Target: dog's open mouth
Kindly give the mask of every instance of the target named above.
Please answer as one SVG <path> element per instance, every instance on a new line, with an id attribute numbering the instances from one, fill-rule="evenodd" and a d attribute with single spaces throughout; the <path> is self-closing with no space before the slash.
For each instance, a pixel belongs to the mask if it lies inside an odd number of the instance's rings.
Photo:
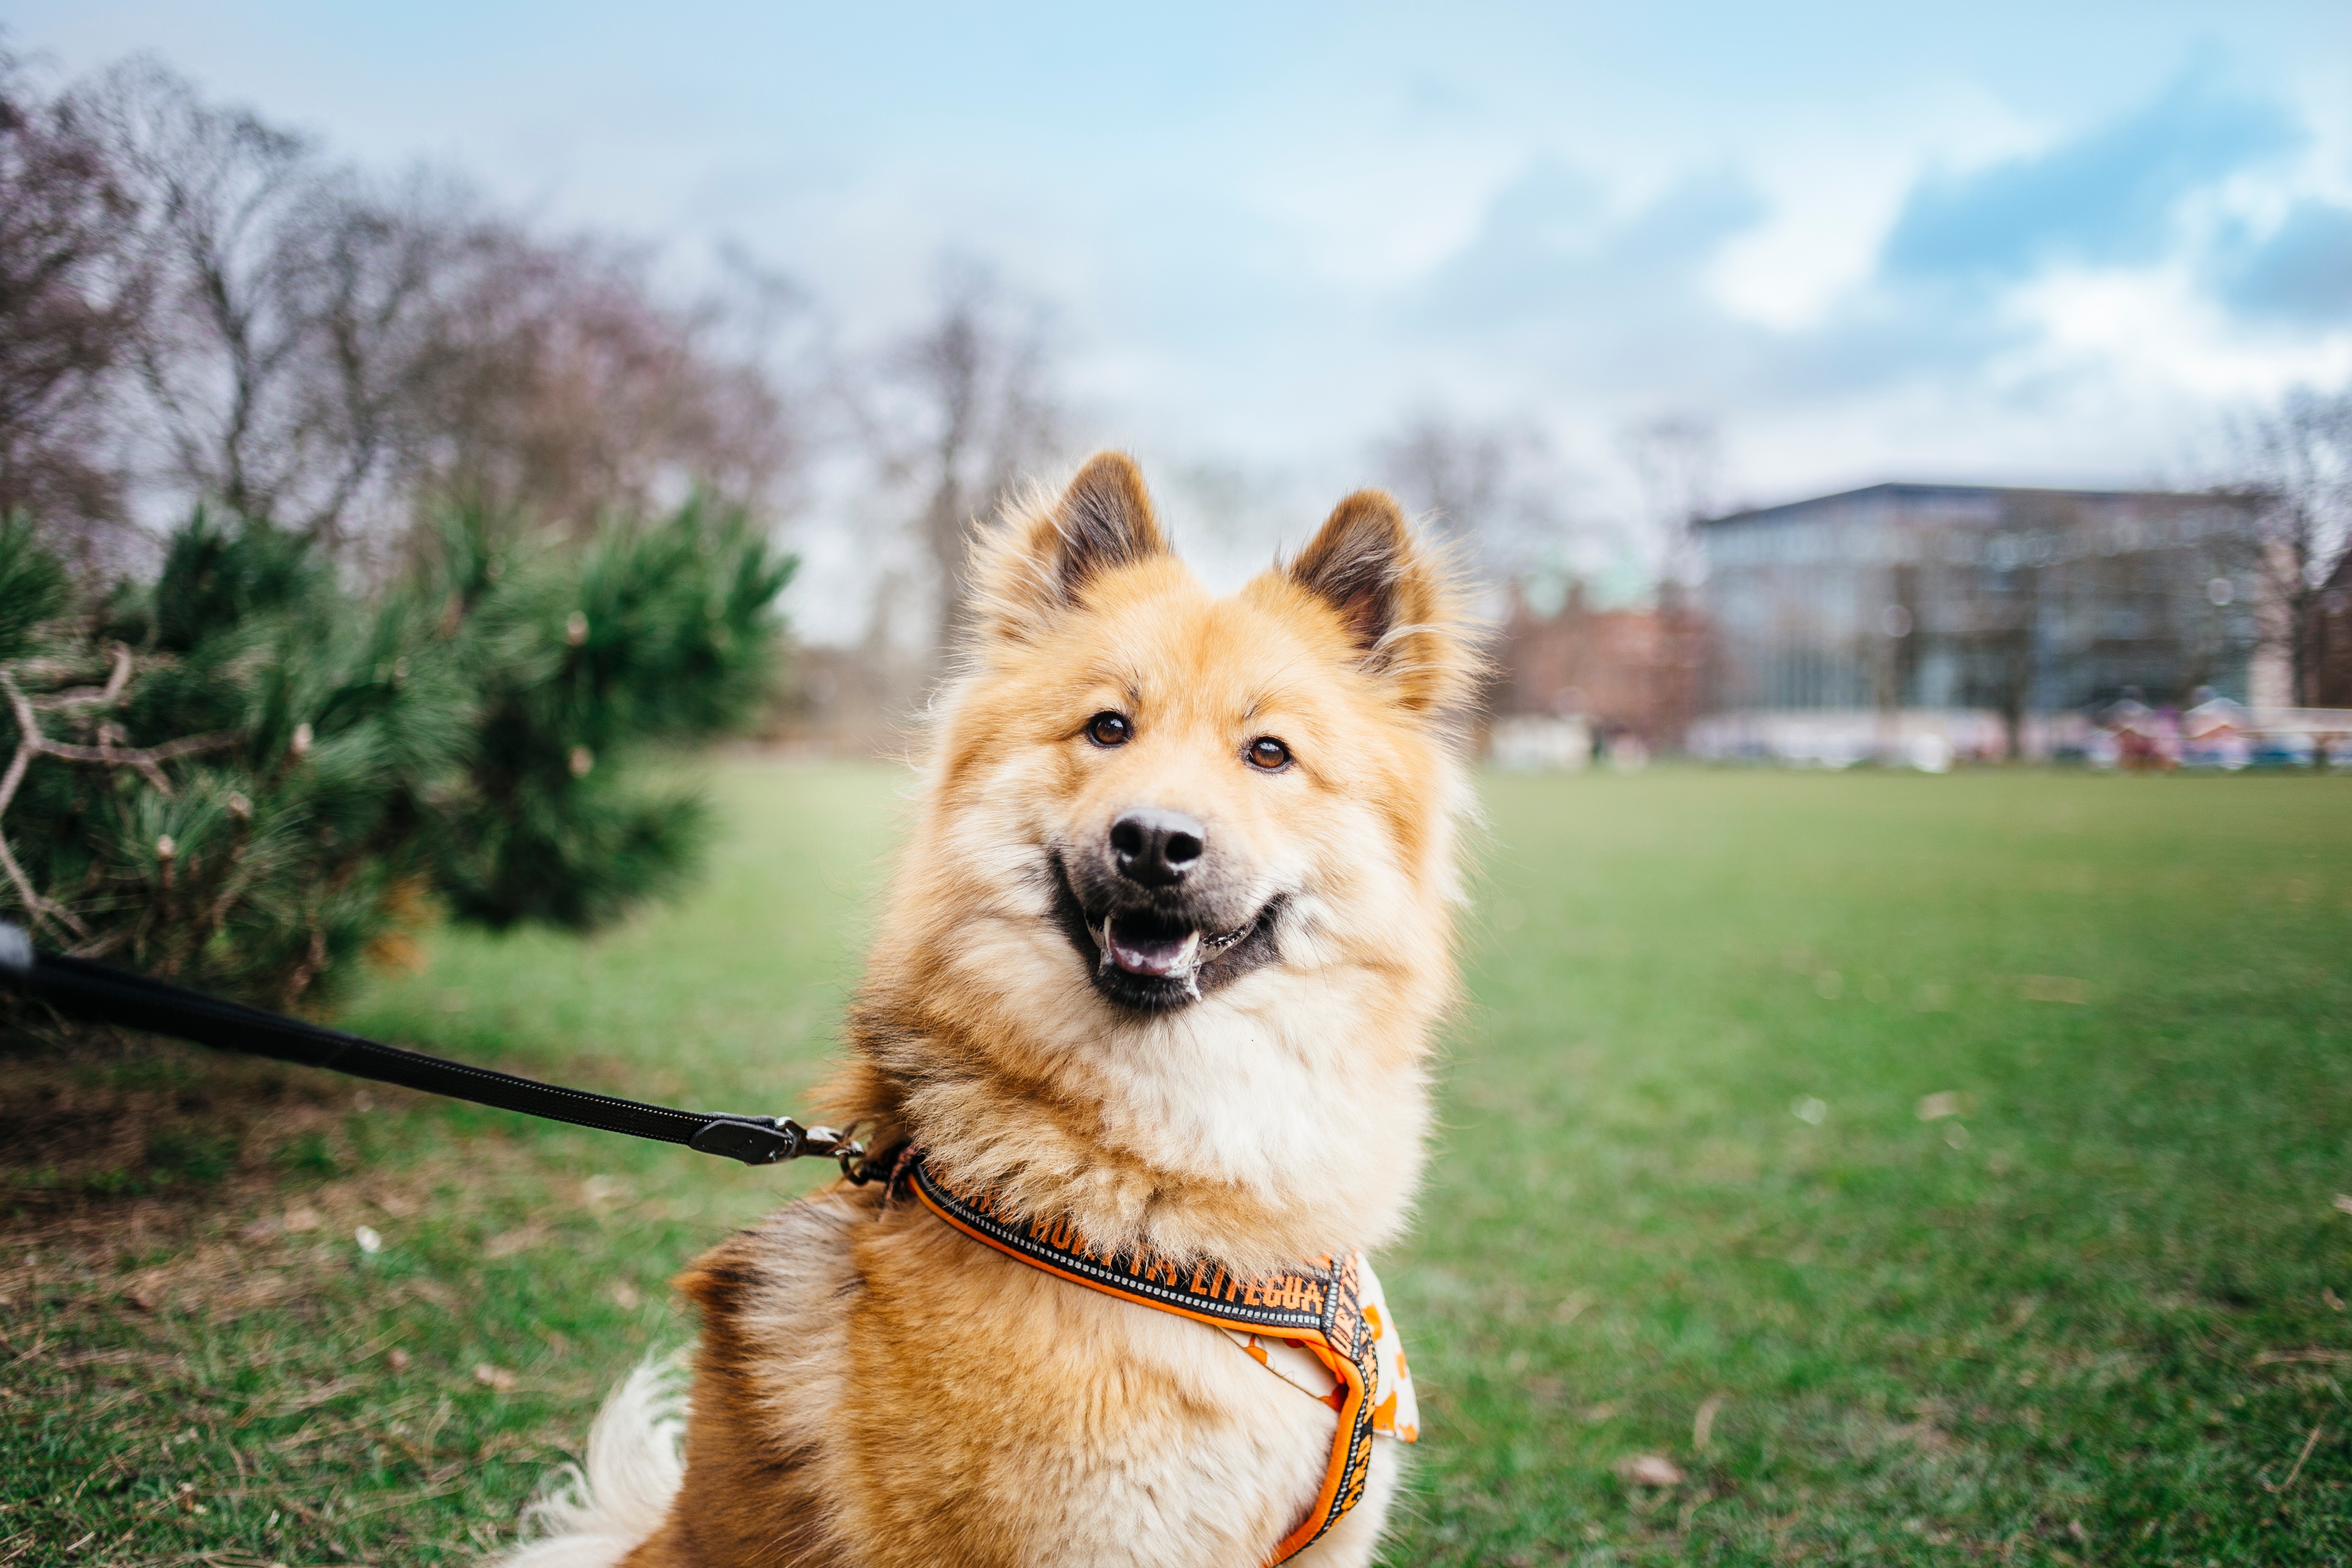
<path id="1" fill-rule="evenodd" d="M 1105 916 L 1098 925 L 1087 922 L 1100 951 L 1099 966 L 1105 969 L 1114 967 L 1133 976 L 1195 981 L 1201 965 L 1245 938 L 1257 923 L 1255 920 L 1224 934 L 1204 937 L 1200 931 L 1145 911 Z"/>
<path id="2" fill-rule="evenodd" d="M 1171 900 L 1119 907 L 1119 896 L 1104 888 L 1096 895 L 1111 894 L 1089 911 L 1057 855 L 1054 858 L 1056 922 L 1085 963 L 1096 989 L 1114 1004 L 1154 1013 L 1183 1007 L 1213 990 L 1278 958 L 1276 933 L 1285 900 L 1278 894 L 1235 925 L 1230 900 L 1221 912 L 1213 900 Z"/>

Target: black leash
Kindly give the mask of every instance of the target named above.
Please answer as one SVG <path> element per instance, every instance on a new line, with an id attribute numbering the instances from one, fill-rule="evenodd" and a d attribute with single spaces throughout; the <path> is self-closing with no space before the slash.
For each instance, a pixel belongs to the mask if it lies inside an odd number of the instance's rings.
<path id="1" fill-rule="evenodd" d="M 805 1127 L 791 1118 L 688 1111 L 571 1089 L 436 1058 L 212 996 L 95 963 L 36 949 L 22 928 L 0 921 L 0 984 L 46 1003 L 65 1016 L 169 1036 L 211 1047 L 329 1069 L 550 1120 L 675 1144 L 761 1166 L 807 1155 L 834 1155 L 855 1180 L 865 1152 L 860 1143 L 828 1127 Z"/>

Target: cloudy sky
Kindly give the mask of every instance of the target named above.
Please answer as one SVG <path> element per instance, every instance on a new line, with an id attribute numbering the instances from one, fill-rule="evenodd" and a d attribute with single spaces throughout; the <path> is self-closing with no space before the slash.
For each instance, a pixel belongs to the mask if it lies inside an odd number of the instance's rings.
<path id="1" fill-rule="evenodd" d="M 2187 455 L 2221 412 L 2296 383 L 2352 377 L 2352 14 L 2340 0 L 2304 4 L 1677 5 L 1020 6 L 449 4 L 329 7 L 284 0 L 17 0 L 8 22 L 15 43 L 72 73 L 141 48 L 368 163 L 447 163 L 553 224 L 589 222 L 654 237 L 687 269 L 733 241 L 805 281 L 854 343 L 914 320 L 949 254 L 988 259 L 1010 283 L 1055 302 L 1069 374 L 1094 435 L 1168 464 L 1216 460 L 1339 484 L 1362 467 L 1367 439 L 1412 407 L 1536 419 L 1590 476 L 1597 507 L 1622 502 L 1621 432 L 1665 413 L 1716 420 L 1737 496 L 1774 500 L 1893 477 L 2106 484 L 2191 478 Z"/>

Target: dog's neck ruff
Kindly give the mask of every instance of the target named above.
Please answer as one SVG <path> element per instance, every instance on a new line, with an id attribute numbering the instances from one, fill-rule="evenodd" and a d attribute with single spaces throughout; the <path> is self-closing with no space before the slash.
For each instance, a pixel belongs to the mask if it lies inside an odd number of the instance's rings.
<path id="1" fill-rule="evenodd" d="M 956 1229 L 1021 1261 L 1066 1279 L 1137 1304 L 1192 1319 L 1224 1332 L 1259 1364 L 1339 1412 L 1334 1447 L 1319 1489 L 1301 1522 L 1276 1545 L 1266 1563 L 1281 1563 L 1322 1536 L 1361 1500 L 1369 1477 L 1375 1432 L 1410 1442 L 1417 1440 L 1417 1411 L 1401 1342 L 1376 1280 L 1361 1254 L 1245 1279 L 1209 1262 L 1181 1264 L 1147 1247 L 1116 1250 L 1091 1243 L 1067 1218 L 1035 1220 L 1006 1212 L 989 1189 L 944 1182 L 915 1153 L 904 1167 L 920 1201 Z"/>

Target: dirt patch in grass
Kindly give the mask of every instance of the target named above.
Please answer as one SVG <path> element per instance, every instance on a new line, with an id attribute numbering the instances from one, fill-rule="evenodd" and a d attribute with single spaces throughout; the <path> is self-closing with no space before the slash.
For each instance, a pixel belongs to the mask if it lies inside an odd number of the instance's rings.
<path id="1" fill-rule="evenodd" d="M 0 1088 L 0 1359 L 8 1369 L 0 1384 L 0 1564 L 465 1561 L 494 1544 L 534 1481 L 580 1436 L 575 1412 L 597 1394 L 598 1373 L 568 1352 L 576 1338 L 521 1312 L 508 1323 L 484 1322 L 485 1268 L 529 1268 L 530 1242 L 558 1235 L 546 1219 L 515 1212 L 546 1184 L 523 1152 L 497 1136 L 386 1153 L 405 1120 L 432 1110 L 422 1097 L 110 1033 L 12 1039 Z"/>
<path id="2" fill-rule="evenodd" d="M 13 1218 L 43 1213 L 117 1215 L 139 1211 L 151 1222 L 167 1211 L 212 1205 L 207 1191 L 247 1187 L 305 1170 L 330 1172 L 339 1168 L 341 1126 L 355 1098 L 341 1082 L 263 1060 L 233 1057 L 110 1029 L 16 1028 L 0 1037 L 0 1214 Z"/>

